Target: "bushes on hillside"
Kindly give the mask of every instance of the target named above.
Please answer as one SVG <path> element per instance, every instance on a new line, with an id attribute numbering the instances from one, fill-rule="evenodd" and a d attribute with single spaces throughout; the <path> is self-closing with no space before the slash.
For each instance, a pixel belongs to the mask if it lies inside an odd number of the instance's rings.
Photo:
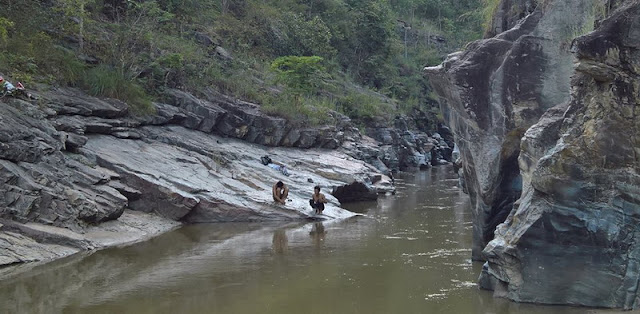
<path id="1" fill-rule="evenodd" d="M 125 101 L 130 107 L 133 113 L 140 114 L 152 113 L 153 109 L 150 98 L 141 86 L 127 78 L 123 72 L 105 65 L 100 65 L 85 72 L 80 85 L 92 95 L 102 97 L 106 97 L 118 99 Z"/>
<path id="2" fill-rule="evenodd" d="M 320 1 L 280 0 L 199 1 L 195 0 L 63 0 L 47 1 L 25 0 L 19 5 L 8 3 L 0 14 L 0 46 L 7 49 L 0 56 L 0 70 L 19 78 L 83 87 L 94 95 L 119 98 L 144 112 L 148 106 L 150 97 L 165 88 L 178 88 L 196 91 L 206 88 L 214 88 L 223 93 L 265 105 L 266 110 L 283 114 L 287 106 L 296 105 L 297 120 L 324 123 L 327 110 L 337 110 L 359 120 L 400 109 L 409 112 L 411 106 L 423 106 L 428 100 L 430 92 L 420 70 L 423 65 L 438 63 L 449 48 L 431 42 L 432 31 L 453 39 L 448 42 L 459 43 L 481 33 L 472 26 L 476 24 L 481 0 L 324 0 Z M 220 55 L 218 45 L 223 45 L 234 57 Z"/>

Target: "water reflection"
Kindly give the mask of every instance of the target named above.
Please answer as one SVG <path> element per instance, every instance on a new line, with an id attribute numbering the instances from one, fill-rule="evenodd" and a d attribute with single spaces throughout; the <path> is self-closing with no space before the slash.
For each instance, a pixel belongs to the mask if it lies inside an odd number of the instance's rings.
<path id="1" fill-rule="evenodd" d="M 285 254 L 288 250 L 288 239 L 286 233 L 287 232 L 283 229 L 274 230 L 272 244 L 273 242 L 273 249 L 276 254 Z"/>
<path id="2" fill-rule="evenodd" d="M 2 279 L 0 283 L 0 313 L 323 313 L 586 313 L 594 310 L 526 305 L 491 298 L 490 293 L 478 290 L 475 284 L 481 265 L 470 261 L 471 228 L 468 198 L 457 189 L 455 177 L 444 167 L 432 171 L 398 177 L 396 181 L 399 187 L 397 195 L 381 199 L 377 202 L 350 205 L 355 210 L 365 212 L 367 216 L 333 222 L 262 224 L 216 224 L 190 226 L 133 246 L 111 249 L 84 256 L 77 256 L 41 266 L 29 267 L 20 275 Z"/>
<path id="3" fill-rule="evenodd" d="M 325 231 L 324 224 L 321 222 L 314 222 L 312 226 L 312 228 L 309 234 L 316 249 L 320 249 L 327 233 L 327 231 Z"/>

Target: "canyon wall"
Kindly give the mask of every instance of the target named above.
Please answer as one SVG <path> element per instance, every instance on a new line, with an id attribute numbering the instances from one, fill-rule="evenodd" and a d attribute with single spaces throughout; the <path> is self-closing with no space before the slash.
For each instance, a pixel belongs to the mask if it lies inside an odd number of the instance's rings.
<path id="1" fill-rule="evenodd" d="M 640 250 L 637 244 L 638 224 L 640 216 L 640 53 L 640 1 L 570 1 L 533 2 L 502 1 L 502 9 L 511 6 L 512 10 L 500 10 L 494 22 L 511 28 L 490 38 L 469 44 L 466 51 L 451 55 L 441 66 L 425 69 L 440 97 L 446 119 L 453 130 L 461 152 L 464 178 L 474 205 L 474 231 L 473 258 L 487 261 L 480 279 L 482 288 L 494 290 L 496 295 L 524 302 L 630 308 L 638 307 L 639 256 Z"/>

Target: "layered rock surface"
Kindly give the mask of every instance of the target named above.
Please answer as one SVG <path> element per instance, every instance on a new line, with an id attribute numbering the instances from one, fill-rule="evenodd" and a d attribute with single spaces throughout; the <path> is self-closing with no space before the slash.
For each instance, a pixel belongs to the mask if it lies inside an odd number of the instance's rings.
<path id="1" fill-rule="evenodd" d="M 611 2 L 549 1 L 537 6 L 513 28 L 493 38 L 472 44 L 470 50 L 453 56 L 440 67 L 426 70 L 439 81 L 437 85 L 462 154 L 465 179 L 476 205 L 474 257 L 487 260 L 480 279 L 481 287 L 495 291 L 495 295 L 523 302 L 580 305 L 631 309 L 639 307 L 640 251 L 638 244 L 640 203 L 640 0 Z M 610 17 L 601 22 L 595 21 L 598 29 L 571 42 L 556 41 L 562 34 L 577 35 L 596 19 L 592 14 L 601 8 L 611 9 Z M 489 73 L 479 77 L 478 67 Z M 480 145 L 469 145 L 476 140 Z"/>
<path id="2" fill-rule="evenodd" d="M 452 128 L 461 154 L 464 177 L 467 189 L 474 205 L 473 259 L 482 260 L 481 251 L 493 237 L 495 227 L 505 220 L 522 191 L 522 179 L 518 165 L 521 138 L 527 129 L 537 122 L 546 110 L 569 100 L 570 86 L 574 57 L 569 48 L 575 32 L 580 32 L 593 26 L 596 0 L 547 1 L 540 5 L 530 1 L 505 1 L 499 7 L 508 11 L 511 17 L 503 16 L 499 17 L 501 25 L 515 26 L 495 37 L 470 43 L 465 51 L 450 55 L 441 66 L 424 69 L 441 99 L 441 105 L 446 122 Z M 515 23 L 512 16 L 524 16 Z"/>
<path id="3" fill-rule="evenodd" d="M 0 240 L 0 265 L 50 259 L 85 250 L 140 240 L 174 228 L 183 223 L 206 222 L 287 220 L 310 219 L 308 200 L 315 184 L 323 187 L 330 201 L 322 218 L 341 218 L 353 215 L 339 207 L 339 202 L 329 194 L 335 188 L 360 182 L 370 194 L 393 192 L 392 183 L 374 167 L 345 154 L 343 150 L 328 150 L 340 146 L 345 138 L 337 128 L 294 129 L 281 119 L 264 115 L 252 105 L 222 97 L 216 104 L 176 90 L 166 92 L 174 97 L 170 104 L 155 104 L 156 114 L 143 117 L 130 117 L 127 105 L 119 101 L 96 99 L 73 89 L 43 89 L 34 92 L 38 101 L 9 98 L 0 99 Z M 271 187 L 279 179 L 291 187 L 289 203 L 276 207 L 271 198 Z M 259 158 L 267 154 L 275 161 L 288 167 L 289 176 L 262 164 Z M 276 145 L 293 146 L 298 148 L 273 147 Z"/>

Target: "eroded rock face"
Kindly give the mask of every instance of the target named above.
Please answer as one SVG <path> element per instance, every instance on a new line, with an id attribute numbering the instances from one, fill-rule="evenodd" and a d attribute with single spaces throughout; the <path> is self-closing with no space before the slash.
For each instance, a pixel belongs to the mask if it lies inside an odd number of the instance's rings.
<path id="1" fill-rule="evenodd" d="M 216 134 L 240 139 L 253 143 L 269 146 L 277 146 L 307 148 L 316 147 L 334 149 L 339 147 L 348 137 L 357 136 L 358 130 L 354 128 L 346 117 L 337 117 L 343 120 L 334 127 L 320 127 L 302 128 L 292 124 L 285 119 L 268 115 L 262 112 L 258 105 L 230 98 L 211 90 L 205 92 L 206 100 L 198 98 L 191 94 L 178 90 L 166 90 L 165 95 L 166 101 L 171 105 L 181 109 L 185 116 L 180 123 L 185 127 L 208 133 Z"/>
<path id="2" fill-rule="evenodd" d="M 107 183 L 118 178 L 116 174 L 99 167 L 90 167 L 82 163 L 81 159 L 68 158 L 63 151 L 68 139 L 63 132 L 59 132 L 49 123 L 43 123 L 43 114 L 33 105 L 18 99 L 9 99 L 9 104 L 0 104 L 0 168 L 0 218 L 16 220 L 22 222 L 38 222 L 78 230 L 86 223 L 97 223 L 118 218 L 127 202 L 125 198 Z M 81 140 L 74 140 L 75 144 L 80 145 Z"/>
<path id="3" fill-rule="evenodd" d="M 481 250 L 493 239 L 496 226 L 505 220 L 522 191 L 522 178 L 518 163 L 521 138 L 530 127 L 538 122 L 543 113 L 550 108 L 568 101 L 570 94 L 570 78 L 573 73 L 574 56 L 570 51 L 570 45 L 575 33 L 593 28 L 594 8 L 599 2 L 595 0 L 546 1 L 539 4 L 535 1 L 518 1 L 504 0 L 500 6 L 501 10 L 496 18 L 502 27 L 511 27 L 497 36 L 469 44 L 466 50 L 449 56 L 441 66 L 424 69 L 441 99 L 441 105 L 446 122 L 451 127 L 460 151 L 465 184 L 473 204 L 473 259 L 482 260 Z"/>
<path id="4" fill-rule="evenodd" d="M 494 290 L 496 295 L 519 301 L 560 304 L 569 304 L 630 309 L 639 307 L 640 249 L 640 121 L 640 1 L 627 1 L 594 32 L 576 39 L 573 48 L 577 55 L 576 74 L 573 81 L 574 90 L 570 103 L 548 111 L 542 119 L 525 133 L 519 162 L 524 181 L 523 196 L 506 221 L 497 228 L 496 237 L 483 251 L 488 262 L 481 276 L 481 284 L 486 288 Z"/>

